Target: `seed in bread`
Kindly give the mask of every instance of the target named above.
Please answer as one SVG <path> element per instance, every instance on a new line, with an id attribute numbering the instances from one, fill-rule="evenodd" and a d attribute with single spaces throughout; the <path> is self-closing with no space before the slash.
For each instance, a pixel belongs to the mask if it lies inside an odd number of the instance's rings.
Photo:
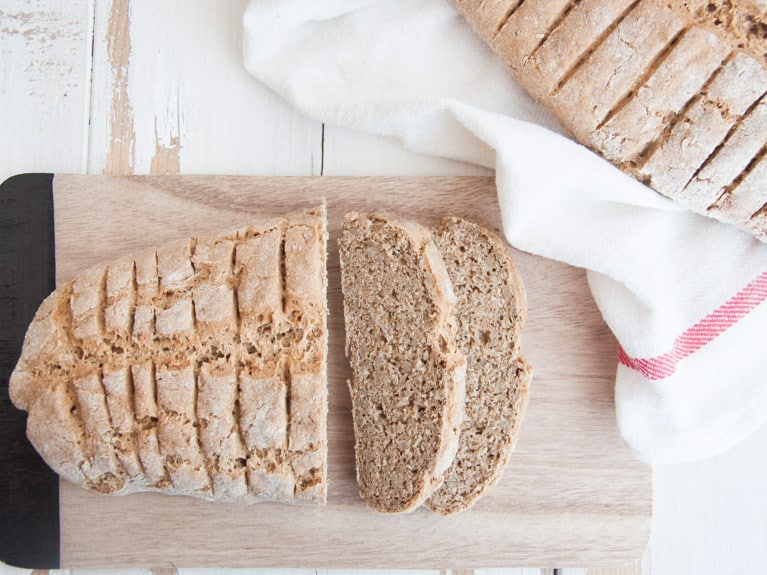
<path id="1" fill-rule="evenodd" d="M 435 234 L 436 241 L 451 280 L 457 299 L 455 310 L 458 348 L 467 358 L 466 395 L 464 418 L 460 433 L 458 453 L 445 476 L 445 481 L 426 502 L 427 507 L 444 515 L 454 514 L 471 506 L 492 489 L 501 477 L 515 446 L 528 400 L 532 370 L 521 355 L 521 337 L 526 315 L 526 301 L 524 288 L 507 246 L 494 232 L 478 223 L 455 217 L 443 219 Z"/>
<path id="2" fill-rule="evenodd" d="M 186 240 L 92 268 L 57 289 L 41 305 L 28 330 L 20 359 L 10 379 L 11 398 L 16 406 L 29 412 L 27 435 L 50 466 L 68 480 L 103 493 L 125 494 L 138 491 L 158 491 L 213 500 L 257 501 L 262 499 L 306 503 L 325 503 L 327 488 L 327 438 L 326 218 L 324 206 L 306 212 L 278 217 L 220 234 Z"/>
<path id="3" fill-rule="evenodd" d="M 456 453 L 464 402 L 466 360 L 456 347 L 454 317 L 455 296 L 442 259 L 428 229 L 390 216 L 351 213 L 347 215 L 339 243 L 346 332 L 346 352 L 352 368 L 352 377 L 349 386 L 352 402 L 357 472 L 360 495 L 373 509 L 386 513 L 409 512 L 422 504 L 440 484 Z"/>

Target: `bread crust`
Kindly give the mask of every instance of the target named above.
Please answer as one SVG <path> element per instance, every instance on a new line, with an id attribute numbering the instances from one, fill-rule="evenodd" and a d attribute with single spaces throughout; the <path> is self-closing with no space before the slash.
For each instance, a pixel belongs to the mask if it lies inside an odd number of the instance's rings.
<path id="1" fill-rule="evenodd" d="M 499 56 L 522 85 L 557 117 L 572 136 L 629 174 L 694 211 L 738 226 L 763 241 L 767 241 L 767 180 L 762 166 L 767 155 L 767 132 L 752 127 L 761 121 L 762 108 L 767 102 L 767 11 L 764 3 L 750 0 L 696 0 L 668 2 L 664 0 L 597 0 L 567 1 L 531 0 L 500 2 L 481 0 L 455 0 L 460 12 Z"/>
<path id="2" fill-rule="evenodd" d="M 26 334 L 21 356 L 10 380 L 10 397 L 16 406 L 29 412 L 27 436 L 51 467 L 68 480 L 103 493 L 124 494 L 140 491 L 158 491 L 218 501 L 272 500 L 324 504 L 327 494 L 327 343 L 326 214 L 323 206 L 208 236 L 193 238 L 93 267 L 57 289 L 41 305 Z"/>

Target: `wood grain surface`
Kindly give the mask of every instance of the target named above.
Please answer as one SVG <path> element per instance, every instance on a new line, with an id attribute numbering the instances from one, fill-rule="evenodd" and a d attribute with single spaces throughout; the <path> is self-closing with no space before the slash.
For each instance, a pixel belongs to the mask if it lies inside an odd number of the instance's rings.
<path id="1" fill-rule="evenodd" d="M 287 567 L 454 568 L 547 565 L 589 566 L 633 562 L 641 556 L 648 541 L 652 493 L 651 468 L 632 459 L 617 432 L 613 401 L 613 381 L 616 365 L 615 342 L 591 300 L 583 271 L 520 252 L 513 252 L 527 289 L 529 312 L 522 346 L 535 371 L 529 408 L 516 452 L 496 489 L 469 511 L 447 519 L 421 508 L 410 515 L 384 516 L 369 510 L 358 496 L 354 472 L 352 425 L 346 380 L 351 373 L 343 355 L 344 338 L 336 238 L 344 212 L 351 210 L 395 211 L 428 224 L 449 213 L 479 218 L 498 228 L 501 222 L 492 178 L 479 177 L 395 178 L 184 176 L 113 177 L 57 175 L 54 180 L 57 280 L 61 284 L 92 264 L 167 241 L 244 224 L 256 214 L 279 213 L 327 201 L 330 233 L 329 256 L 330 355 L 329 360 L 329 491 L 327 507 L 315 508 L 268 504 L 249 506 L 204 503 L 188 498 L 146 493 L 115 498 L 88 492 L 67 484 L 61 484 L 62 566 Z"/>

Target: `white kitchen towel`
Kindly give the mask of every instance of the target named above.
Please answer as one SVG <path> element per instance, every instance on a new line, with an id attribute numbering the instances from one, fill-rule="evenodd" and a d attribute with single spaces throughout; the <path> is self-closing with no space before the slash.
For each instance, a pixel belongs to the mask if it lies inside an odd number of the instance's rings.
<path id="1" fill-rule="evenodd" d="M 556 121 L 524 93 L 497 59 L 446 0 L 251 0 L 244 16 L 244 62 L 251 73 L 301 111 L 318 120 L 395 138 L 410 150 L 467 161 L 495 169 L 505 236 L 516 248 L 587 269 L 590 289 L 603 317 L 619 341 L 615 394 L 617 420 L 624 439 L 638 457 L 652 463 L 675 462 L 706 457 L 730 448 L 767 420 L 767 303 L 767 247 L 740 230 L 682 209 L 564 136 Z"/>

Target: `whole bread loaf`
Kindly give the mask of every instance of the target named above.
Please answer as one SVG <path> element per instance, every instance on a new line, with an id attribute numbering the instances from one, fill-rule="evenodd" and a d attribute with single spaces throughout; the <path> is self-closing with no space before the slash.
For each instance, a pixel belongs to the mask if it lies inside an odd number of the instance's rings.
<path id="1" fill-rule="evenodd" d="M 387 513 L 409 512 L 420 506 L 439 486 L 456 453 L 464 405 L 466 361 L 456 345 L 456 329 L 454 316 L 455 296 L 443 261 L 428 229 L 392 216 L 351 213 L 347 215 L 339 242 L 346 335 L 346 350 L 353 372 L 349 385 L 352 402 L 357 478 L 361 497 L 375 510 Z"/>
<path id="2" fill-rule="evenodd" d="M 324 206 L 215 235 L 193 238 L 91 268 L 60 287 L 42 303 L 27 332 L 20 360 L 10 379 L 10 396 L 16 407 L 28 411 L 27 435 L 46 462 L 66 480 L 103 493 L 125 494 L 140 491 L 158 491 L 220 501 L 270 500 L 303 503 L 325 503 L 327 488 L 327 438 L 326 218 Z"/>
<path id="3" fill-rule="evenodd" d="M 550 110 L 576 139 L 657 191 L 695 211 L 741 227 L 763 241 L 767 239 L 767 1 L 758 0 L 454 0 L 462 14 L 505 63 L 523 87 Z"/>

